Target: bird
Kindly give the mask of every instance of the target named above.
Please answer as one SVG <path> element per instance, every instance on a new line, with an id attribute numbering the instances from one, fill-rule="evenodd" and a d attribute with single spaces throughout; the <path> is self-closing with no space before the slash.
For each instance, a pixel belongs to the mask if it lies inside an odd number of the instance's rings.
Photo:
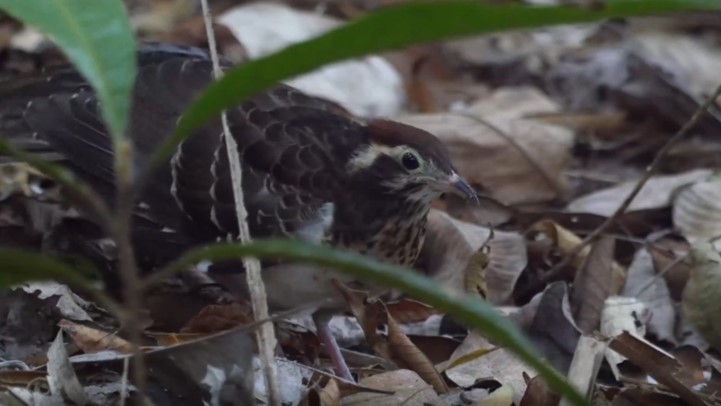
<path id="1" fill-rule="evenodd" d="M 387 119 L 360 119 L 331 101 L 312 96 L 284 84 L 278 84 L 227 109 L 230 134 L 237 143 L 248 226 L 252 238 L 290 238 L 363 254 L 384 262 L 412 268 L 424 243 L 427 218 L 433 201 L 448 192 L 478 201 L 476 193 L 453 166 L 448 150 L 438 138 L 424 130 Z M 132 239 L 140 269 L 155 269 L 171 261 L 190 248 L 217 241 L 238 238 L 238 228 L 230 167 L 221 122 L 219 118 L 204 125 L 179 144 L 170 157 L 150 173 L 132 211 Z M 99 99 L 89 82 L 69 64 L 0 82 L 0 136 L 12 145 L 41 158 L 64 165 L 112 204 L 115 192 L 112 139 L 103 121 Z M 137 53 L 138 70 L 133 89 L 127 135 L 132 140 L 134 177 L 145 172 L 157 147 L 172 134 L 177 121 L 196 96 L 214 80 L 212 60 L 206 50 L 161 43 L 140 43 Z M 328 328 L 328 319 L 346 305 L 334 281 L 369 289 L 373 287 L 330 270 L 276 261 L 263 261 L 262 268 L 269 308 L 278 312 L 326 299 L 313 313 L 319 339 L 324 345 L 340 377 L 353 379 Z M 207 273 L 232 293 L 242 297 L 248 294 L 242 264 L 213 264 Z M 233 67 L 227 60 L 221 60 L 223 70 Z"/>

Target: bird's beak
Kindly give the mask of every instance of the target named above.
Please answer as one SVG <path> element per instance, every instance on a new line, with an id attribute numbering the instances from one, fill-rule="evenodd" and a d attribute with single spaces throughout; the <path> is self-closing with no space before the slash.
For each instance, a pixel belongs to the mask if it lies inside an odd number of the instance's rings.
<path id="1" fill-rule="evenodd" d="M 436 182 L 436 187 L 441 191 L 455 194 L 472 201 L 477 204 L 479 204 L 479 200 L 476 191 L 462 178 L 454 172 L 449 176 Z"/>

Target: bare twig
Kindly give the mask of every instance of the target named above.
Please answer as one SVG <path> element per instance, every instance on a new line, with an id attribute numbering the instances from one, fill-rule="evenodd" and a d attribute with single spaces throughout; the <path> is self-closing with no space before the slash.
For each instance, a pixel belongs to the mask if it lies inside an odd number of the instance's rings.
<path id="1" fill-rule="evenodd" d="M 547 272 L 543 274 L 542 282 L 546 283 L 559 277 L 565 268 L 583 249 L 600 236 L 615 222 L 623 215 L 645 185 L 656 172 L 661 162 L 666 156 L 672 147 L 678 143 L 700 120 L 704 114 L 713 104 L 721 94 L 721 85 L 719 85 L 711 97 L 707 100 L 697 109 L 689 120 L 677 133 L 672 136 L 658 152 L 651 163 L 646 169 L 644 174 L 626 198 L 614 213 L 609 217 L 598 227 L 588 235 L 570 252 L 566 255 L 564 259 L 557 264 Z"/>
<path id="2" fill-rule="evenodd" d="M 225 142 L 231 174 L 239 234 L 237 235 L 242 245 L 249 243 L 251 239 L 246 219 L 247 215 L 242 187 L 242 171 L 236 142 L 231 135 L 225 110 L 221 116 Z M 256 332 L 263 372 L 265 378 L 269 404 L 280 406 L 281 400 L 274 357 L 276 342 L 273 323 L 263 323 Z M 251 302 L 255 320 L 267 319 L 269 314 L 265 286 L 262 279 L 260 263 L 257 258 L 250 257 L 243 260 Z M 209 47 L 216 79 L 222 76 L 217 51 L 212 19 L 207 0 L 201 0 L 202 7 Z"/>

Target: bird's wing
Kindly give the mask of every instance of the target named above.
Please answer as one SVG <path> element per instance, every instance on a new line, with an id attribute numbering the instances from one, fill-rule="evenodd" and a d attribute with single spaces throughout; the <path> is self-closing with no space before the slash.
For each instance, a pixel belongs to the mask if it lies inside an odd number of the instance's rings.
<path id="1" fill-rule="evenodd" d="M 364 127 L 350 119 L 336 105 L 308 96 L 287 86 L 281 85 L 248 100 L 229 112 L 231 132 L 238 145 L 243 172 L 242 184 L 251 234 L 257 237 L 285 235 L 316 239 L 332 208 L 333 195 L 342 187 L 343 165 L 354 149 L 366 140 Z M 75 71 L 65 68 L 40 77 L 18 80 L 13 83 L 0 83 L 0 134 L 18 146 L 53 160 L 63 161 L 104 195 L 113 197 L 114 185 L 112 142 L 102 121 L 98 101 L 93 91 Z M 170 232 L 183 229 L 194 238 L 208 239 L 238 234 L 228 160 L 219 119 L 200 128 L 181 144 L 169 163 L 154 174 L 136 208 L 139 224 Z M 142 169 L 159 144 L 171 133 L 179 117 L 200 90 L 211 82 L 211 63 L 204 52 L 160 46 L 141 48 L 129 130 L 135 146 L 135 169 Z M 187 230 L 187 219 L 191 220 L 193 230 Z"/>

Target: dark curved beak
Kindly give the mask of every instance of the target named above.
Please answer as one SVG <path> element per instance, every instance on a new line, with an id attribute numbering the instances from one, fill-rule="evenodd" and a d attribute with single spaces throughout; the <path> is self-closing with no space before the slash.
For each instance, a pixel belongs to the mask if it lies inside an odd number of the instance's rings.
<path id="1" fill-rule="evenodd" d="M 447 178 L 438 182 L 439 189 L 445 192 L 456 194 L 469 200 L 476 204 L 479 204 L 478 196 L 475 190 L 462 178 L 454 172 Z"/>

